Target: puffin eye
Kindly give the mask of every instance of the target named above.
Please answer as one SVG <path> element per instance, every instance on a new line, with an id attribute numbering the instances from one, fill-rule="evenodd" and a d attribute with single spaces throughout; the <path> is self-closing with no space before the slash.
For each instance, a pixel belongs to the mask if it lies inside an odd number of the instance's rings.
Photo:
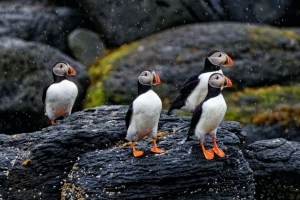
<path id="1" fill-rule="evenodd" d="M 145 76 L 147 76 L 147 73 L 145 73 Z"/>
<path id="2" fill-rule="evenodd" d="M 218 57 L 221 57 L 221 55 L 220 53 Z"/>
<path id="3" fill-rule="evenodd" d="M 219 76 L 217 76 L 216 78 L 218 81 L 219 77 Z"/>
<path id="4" fill-rule="evenodd" d="M 60 69 L 61 68 L 64 66 L 60 65 Z"/>

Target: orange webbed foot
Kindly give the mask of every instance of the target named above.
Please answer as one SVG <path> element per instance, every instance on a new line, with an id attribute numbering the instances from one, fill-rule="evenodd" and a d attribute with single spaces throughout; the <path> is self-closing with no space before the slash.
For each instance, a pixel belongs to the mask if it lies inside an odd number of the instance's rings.
<path id="1" fill-rule="evenodd" d="M 164 153 L 165 151 L 165 150 L 158 148 L 156 143 L 156 139 L 153 139 L 153 145 L 154 145 L 152 149 L 151 148 L 151 152 L 158 153 Z"/>
<path id="2" fill-rule="evenodd" d="M 212 160 L 214 157 L 214 151 L 212 149 L 206 150 L 204 146 L 204 143 L 202 142 L 200 142 L 200 146 L 202 147 L 203 153 L 206 159 L 208 160 Z"/>
<path id="3" fill-rule="evenodd" d="M 54 125 L 55 122 L 53 121 L 55 120 L 51 120 L 51 125 Z"/>
<path id="4" fill-rule="evenodd" d="M 133 154 L 135 157 L 139 157 L 143 155 L 144 153 L 144 151 L 140 150 L 133 150 Z"/>
<path id="5" fill-rule="evenodd" d="M 204 155 L 207 160 L 212 160 L 214 157 L 214 152 L 211 148 L 210 150 L 203 150 Z"/>
<path id="6" fill-rule="evenodd" d="M 222 151 L 224 150 L 222 150 L 217 146 L 216 142 L 216 138 L 213 138 L 213 145 L 214 143 L 213 151 L 220 157 L 225 157 L 225 153 Z"/>
<path id="7" fill-rule="evenodd" d="M 135 144 L 133 141 L 131 144 L 133 150 L 133 154 L 135 157 L 139 157 L 143 155 L 144 153 L 144 151 L 140 150 L 136 150 L 135 148 Z"/>
<path id="8" fill-rule="evenodd" d="M 155 149 L 154 146 L 151 150 L 151 152 L 158 153 L 163 153 L 166 151 L 162 149 L 156 147 Z"/>

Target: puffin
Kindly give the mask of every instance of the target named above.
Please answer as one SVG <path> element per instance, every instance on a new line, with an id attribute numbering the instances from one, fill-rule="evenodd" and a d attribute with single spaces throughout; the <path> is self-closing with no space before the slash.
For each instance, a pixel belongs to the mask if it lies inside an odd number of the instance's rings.
<path id="1" fill-rule="evenodd" d="M 213 50 L 205 59 L 204 67 L 199 73 L 192 76 L 185 81 L 178 94 L 170 103 L 171 104 L 167 113 L 167 115 L 170 115 L 173 109 L 180 109 L 188 111 L 192 113 L 198 104 L 203 101 L 207 93 L 207 83 L 209 78 L 212 73 L 223 73 L 220 67 L 229 67 L 234 65 L 233 61 L 227 54 L 222 51 L 218 50 Z M 226 85 L 223 87 L 227 87 Z"/>
<path id="2" fill-rule="evenodd" d="M 42 101 L 44 105 L 45 115 L 50 119 L 52 126 L 55 122 L 55 118 L 56 119 L 61 116 L 65 117 L 70 115 L 73 106 L 76 98 L 78 94 L 78 89 L 75 83 L 69 80 L 67 76 L 72 76 L 76 75 L 76 71 L 68 62 L 63 61 L 55 64 L 52 70 L 53 77 L 54 81 L 43 89 Z"/>
<path id="3" fill-rule="evenodd" d="M 227 109 L 226 103 L 221 92 L 224 86 L 231 87 L 233 83 L 226 77 L 221 73 L 214 73 L 210 75 L 208 82 L 208 93 L 204 99 L 195 109 L 192 117 L 188 134 L 186 141 L 191 140 L 191 136 L 194 135 L 200 140 L 200 145 L 206 159 L 210 160 L 214 158 L 214 152 L 220 157 L 224 157 L 225 153 L 217 146 L 216 139 L 216 135 L 219 125 L 223 119 Z M 206 150 L 204 146 L 205 135 L 208 135 L 212 137 L 213 145 L 213 149 Z"/>
<path id="4" fill-rule="evenodd" d="M 137 82 L 138 88 L 138 94 L 134 101 L 130 105 L 125 117 L 126 127 L 127 131 L 126 140 L 130 141 L 132 146 L 133 154 L 136 157 L 142 156 L 144 153 L 144 151 L 135 149 L 136 142 L 142 139 L 148 135 L 153 141 L 153 148 L 150 150 L 155 153 L 162 153 L 166 151 L 158 148 L 156 142 L 156 138 L 158 126 L 159 121 L 162 108 L 162 104 L 161 100 L 157 94 L 153 90 L 153 86 L 161 83 L 160 76 L 153 70 L 149 69 L 143 71 L 139 74 Z"/>

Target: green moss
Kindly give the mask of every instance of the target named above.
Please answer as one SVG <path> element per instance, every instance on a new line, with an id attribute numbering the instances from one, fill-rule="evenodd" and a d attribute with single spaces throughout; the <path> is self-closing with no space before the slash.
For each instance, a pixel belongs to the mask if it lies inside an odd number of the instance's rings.
<path id="1" fill-rule="evenodd" d="M 300 35 L 299 35 L 292 30 L 287 29 L 283 29 L 271 27 L 262 27 L 258 26 L 256 27 L 250 27 L 245 30 L 247 30 L 250 37 L 253 41 L 255 46 L 259 46 L 262 47 L 267 46 L 267 48 L 270 48 L 270 45 L 281 45 L 278 42 L 279 39 L 293 39 L 297 41 L 298 42 L 300 42 Z M 272 51 L 277 51 L 276 47 L 275 49 L 269 49 Z"/>
<path id="2" fill-rule="evenodd" d="M 114 69 L 114 64 L 117 60 L 125 55 L 137 47 L 137 43 L 135 42 L 128 45 L 124 45 L 117 49 L 108 53 L 103 57 L 98 59 L 89 69 L 89 74 L 91 78 L 91 84 L 87 90 L 86 99 L 84 106 L 86 108 L 93 107 L 101 105 L 106 102 L 105 90 L 103 86 L 103 81 L 109 76 L 109 72 Z"/>
<path id="3" fill-rule="evenodd" d="M 224 97 L 227 103 L 228 109 L 224 119 L 229 120 L 233 120 L 241 122 L 243 124 L 253 123 L 262 124 L 268 124 L 278 122 L 285 125 L 291 122 L 295 123 L 300 125 L 300 107 L 298 112 L 297 104 L 299 103 L 300 99 L 300 85 L 290 86 L 282 86 L 274 85 L 274 86 L 259 88 L 247 88 L 242 91 L 231 93 L 224 94 Z"/>

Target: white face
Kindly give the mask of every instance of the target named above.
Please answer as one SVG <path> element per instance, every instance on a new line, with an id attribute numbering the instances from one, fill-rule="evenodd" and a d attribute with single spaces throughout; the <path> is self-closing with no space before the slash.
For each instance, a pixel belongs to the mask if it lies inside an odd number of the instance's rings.
<path id="1" fill-rule="evenodd" d="M 59 62 L 61 63 L 58 63 L 54 66 L 53 71 L 54 74 L 58 76 L 65 76 L 71 73 L 69 72 L 70 68 L 68 64 L 63 62 Z"/>
<path id="2" fill-rule="evenodd" d="M 217 88 L 222 88 L 224 85 L 226 80 L 224 75 L 223 75 L 219 73 L 214 73 L 214 75 L 213 73 L 209 79 L 209 82 L 210 86 Z"/>
<path id="3" fill-rule="evenodd" d="M 227 59 L 228 60 L 227 56 L 224 52 L 218 51 L 217 51 L 214 53 L 208 57 L 207 57 L 210 61 L 213 64 L 219 66 L 223 66 L 227 61 L 228 63 Z"/>
<path id="4" fill-rule="evenodd" d="M 144 71 L 139 75 L 138 80 L 141 84 L 146 85 L 151 85 L 153 82 L 153 74 L 149 71 L 146 70 Z"/>

